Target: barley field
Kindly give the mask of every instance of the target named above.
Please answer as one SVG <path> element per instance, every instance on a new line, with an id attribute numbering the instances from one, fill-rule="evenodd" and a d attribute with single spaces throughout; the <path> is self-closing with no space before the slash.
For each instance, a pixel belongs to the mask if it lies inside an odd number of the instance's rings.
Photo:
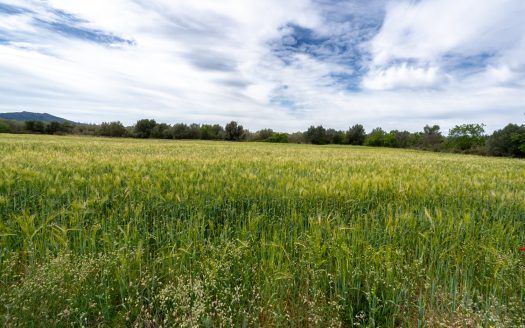
<path id="1" fill-rule="evenodd" d="M 391 149 L 342 146 L 142 140 L 44 136 L 0 135 L 0 325 L 8 327 L 525 327 L 525 253 L 518 249 L 525 244 L 525 161 Z"/>

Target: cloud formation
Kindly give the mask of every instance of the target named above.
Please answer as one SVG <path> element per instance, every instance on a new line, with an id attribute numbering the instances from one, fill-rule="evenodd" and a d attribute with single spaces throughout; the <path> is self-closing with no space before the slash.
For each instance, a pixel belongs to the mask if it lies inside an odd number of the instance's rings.
<path id="1" fill-rule="evenodd" d="M 344 129 L 355 123 L 364 123 L 368 129 L 378 126 L 416 130 L 427 124 L 441 124 L 445 129 L 462 122 L 485 122 L 490 130 L 511 122 L 522 122 L 525 102 L 525 25 L 522 21 L 525 5 L 521 0 L 454 1 L 448 0 L 397 1 L 375 0 L 366 1 L 318 0 L 223 0 L 137 0 L 91 1 L 50 0 L 46 1 L 0 0 L 0 111 L 26 110 L 48 112 L 78 121 L 95 122 L 119 120 L 129 124 L 140 118 L 151 117 L 163 122 L 223 123 L 235 119 L 251 129 L 267 127 L 291 132 L 315 124 Z"/>

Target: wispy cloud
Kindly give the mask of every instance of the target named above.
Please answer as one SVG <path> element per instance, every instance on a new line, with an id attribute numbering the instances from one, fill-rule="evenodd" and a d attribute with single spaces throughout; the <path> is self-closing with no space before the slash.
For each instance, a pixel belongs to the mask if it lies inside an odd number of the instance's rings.
<path id="1" fill-rule="evenodd" d="M 234 118 L 252 129 L 267 127 L 290 131 L 318 123 L 341 129 L 358 121 L 370 128 L 378 125 L 415 130 L 428 123 L 439 123 L 445 127 L 465 121 L 483 121 L 493 128 L 521 119 L 525 100 L 525 26 L 522 22 L 525 6 L 521 0 L 454 1 L 450 0 L 388 1 L 292 0 L 288 1 L 206 0 L 94 0 L 88 1 L 52 0 L 38 2 L 26 0 L 0 1 L 0 109 L 5 111 L 28 110 L 51 112 L 76 120 L 96 122 L 119 119 L 129 124 L 140 117 L 151 117 L 168 122 L 225 122 Z"/>

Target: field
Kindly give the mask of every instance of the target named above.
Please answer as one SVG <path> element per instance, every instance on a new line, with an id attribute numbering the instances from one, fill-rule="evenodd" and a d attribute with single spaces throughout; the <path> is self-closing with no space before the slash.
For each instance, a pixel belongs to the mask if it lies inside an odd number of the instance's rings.
<path id="1" fill-rule="evenodd" d="M 525 242 L 525 161 L 380 148 L 251 143 L 189 142 L 71 137 L 0 135 L 0 325 L 12 327 L 90 326 L 189 327 L 517 327 L 525 325 L 525 253 L 518 250 Z"/>

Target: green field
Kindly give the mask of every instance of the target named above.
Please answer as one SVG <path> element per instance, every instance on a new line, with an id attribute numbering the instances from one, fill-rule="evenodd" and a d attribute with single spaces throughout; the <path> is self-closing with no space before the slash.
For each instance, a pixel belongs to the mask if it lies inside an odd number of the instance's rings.
<path id="1" fill-rule="evenodd" d="M 525 161 L 391 149 L 342 146 L 320 146 L 283 144 L 167 141 L 40 136 L 0 135 L 0 326 L 47 327 L 60 326 L 223 327 L 517 327 L 525 325 L 525 254 L 517 249 L 525 243 Z"/>

